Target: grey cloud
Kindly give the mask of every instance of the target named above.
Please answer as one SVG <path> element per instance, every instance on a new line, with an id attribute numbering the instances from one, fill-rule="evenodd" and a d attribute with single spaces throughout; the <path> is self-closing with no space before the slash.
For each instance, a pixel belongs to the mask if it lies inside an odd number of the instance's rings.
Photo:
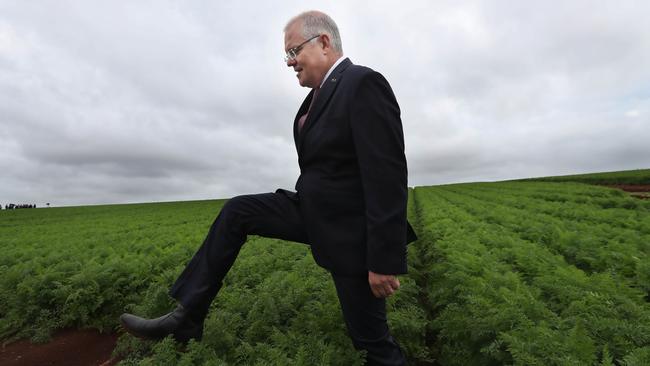
<path id="1" fill-rule="evenodd" d="M 649 152 L 646 141 L 650 131 L 650 35 L 644 18 L 650 6 L 641 0 L 617 4 L 577 1 L 531 3 L 455 1 L 414 1 L 399 7 L 388 1 L 377 1 L 370 7 L 361 2 L 302 3 L 222 3 L 196 0 L 182 3 L 160 2 L 155 7 L 138 2 L 0 2 L 0 196 L 0 200 L 81 204 L 213 198 L 292 187 L 299 172 L 291 128 L 294 114 L 308 90 L 298 87 L 293 73 L 282 64 L 282 27 L 289 18 L 302 10 L 320 7 L 338 20 L 346 53 L 355 62 L 375 68 L 388 78 L 401 105 L 409 167 L 409 185 L 421 185 L 647 167 Z"/>

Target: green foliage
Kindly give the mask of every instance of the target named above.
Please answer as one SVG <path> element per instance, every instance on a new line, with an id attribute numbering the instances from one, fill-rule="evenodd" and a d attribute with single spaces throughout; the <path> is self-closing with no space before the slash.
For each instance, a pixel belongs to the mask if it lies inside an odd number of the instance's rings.
<path id="1" fill-rule="evenodd" d="M 611 189 L 568 183 L 506 182 L 416 188 L 413 201 L 420 224 L 420 240 L 415 244 L 418 255 L 413 266 L 429 269 L 414 272 L 426 298 L 431 332 L 435 334 L 436 342 L 431 345 L 432 354 L 442 365 L 578 365 L 619 364 L 644 358 L 642 347 L 650 342 L 650 307 L 647 301 L 648 238 L 646 223 L 650 213 L 646 206 L 627 203 L 632 199 Z"/>
<path id="2" fill-rule="evenodd" d="M 650 365 L 650 345 L 645 347 L 639 348 L 634 350 L 624 357 L 621 363 L 622 366 L 637 366 Z"/>
<path id="3" fill-rule="evenodd" d="M 650 169 L 639 169 L 635 170 L 609 172 L 582 174 L 559 176 L 524 179 L 521 181 L 533 181 L 556 182 L 578 182 L 594 184 L 650 184 Z"/>
<path id="4" fill-rule="evenodd" d="M 46 340 L 52 331 L 66 327 L 93 327 L 106 331 L 116 327 L 116 317 L 132 304 L 139 303 L 143 294 L 151 295 L 156 289 L 169 286 L 168 279 L 178 274 L 180 264 L 187 260 L 223 201 L 198 201 L 191 202 L 55 208 L 5 211 L 0 212 L 0 249 L 4 255 L 0 259 L 0 306 L 2 313 L 0 320 L 0 338 L 30 337 L 40 341 Z"/>
<path id="5" fill-rule="evenodd" d="M 532 182 L 464 184 L 417 188 L 409 191 L 408 216 L 420 239 L 408 247 L 409 274 L 399 277 L 403 287 L 388 301 L 388 320 L 393 334 L 403 348 L 411 364 L 476 365 L 649 365 L 650 355 L 650 204 L 613 189 L 576 183 Z M 63 327 L 92 327 L 107 331 L 118 329 L 117 318 L 124 310 L 153 318 L 171 310 L 175 305 L 166 292 L 199 245 L 224 201 L 188 202 L 0 211 L 0 339 L 29 337 L 35 341 L 47 341 L 51 332 Z M 181 346 L 169 338 L 159 342 L 142 341 L 124 333 L 114 353 L 123 357 L 122 365 L 362 365 L 364 356 L 352 348 L 329 273 L 315 265 L 305 245 L 251 236 L 241 251 L 206 319 L 203 341 Z"/>

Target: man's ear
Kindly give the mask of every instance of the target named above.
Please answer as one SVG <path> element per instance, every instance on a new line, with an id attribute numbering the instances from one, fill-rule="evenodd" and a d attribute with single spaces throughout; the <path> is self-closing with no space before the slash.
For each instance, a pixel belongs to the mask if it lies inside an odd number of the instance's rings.
<path id="1" fill-rule="evenodd" d="M 321 34 L 320 38 L 319 36 L 319 40 L 322 44 L 322 47 L 323 51 L 327 52 L 331 51 L 331 40 L 328 34 Z"/>

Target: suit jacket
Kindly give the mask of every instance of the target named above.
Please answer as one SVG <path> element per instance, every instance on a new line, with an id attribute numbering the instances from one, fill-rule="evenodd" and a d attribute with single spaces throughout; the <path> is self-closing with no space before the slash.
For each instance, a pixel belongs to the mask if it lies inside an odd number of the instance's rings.
<path id="1" fill-rule="evenodd" d="M 298 200 L 315 262 L 337 274 L 367 274 L 368 270 L 383 274 L 402 274 L 407 272 L 406 245 L 417 238 L 406 218 L 407 196 L 407 166 L 404 151 L 404 141 L 399 107 L 391 88 L 383 76 L 370 68 L 354 65 L 347 57 L 330 74 L 320 90 L 301 131 L 298 130 L 298 120 L 308 110 L 313 94 L 313 89 L 303 102 L 294 120 L 294 136 L 301 173 L 295 185 L 297 195 L 292 198 Z"/>

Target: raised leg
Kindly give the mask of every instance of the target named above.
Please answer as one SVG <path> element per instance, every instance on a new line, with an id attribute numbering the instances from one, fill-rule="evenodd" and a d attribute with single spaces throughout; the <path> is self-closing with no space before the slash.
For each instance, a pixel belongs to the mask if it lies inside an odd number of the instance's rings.
<path id="1" fill-rule="evenodd" d="M 304 243 L 308 242 L 307 235 L 304 229 L 299 209 L 297 198 L 288 192 L 279 190 L 275 193 L 270 193 L 238 196 L 231 199 L 226 203 L 212 225 L 203 243 L 171 288 L 169 294 L 181 304 L 175 311 L 156 319 L 145 319 L 129 314 L 123 314 L 120 319 L 125 329 L 137 336 L 156 339 L 172 334 L 179 340 L 185 342 L 191 338 L 200 339 L 202 335 L 203 321 L 208 311 L 210 304 L 220 289 L 222 281 L 234 263 L 241 248 L 249 234 L 281 239 Z"/>

